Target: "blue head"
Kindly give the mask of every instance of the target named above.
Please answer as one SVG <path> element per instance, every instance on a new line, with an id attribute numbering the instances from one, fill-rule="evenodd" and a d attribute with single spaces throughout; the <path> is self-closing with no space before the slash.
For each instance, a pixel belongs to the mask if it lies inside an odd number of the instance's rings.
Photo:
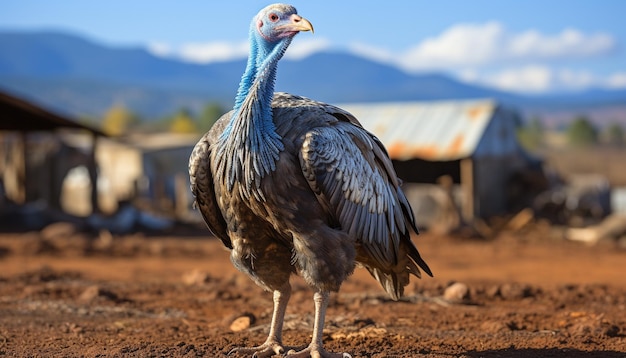
<path id="1" fill-rule="evenodd" d="M 277 63 L 283 55 L 295 35 L 302 31 L 313 31 L 313 27 L 310 22 L 297 14 L 297 10 L 292 5 L 280 4 L 272 4 L 261 10 L 251 21 L 249 37 L 250 43 L 250 52 L 247 67 L 241 81 L 236 100 L 235 109 L 239 107 L 249 92 L 255 81 L 264 81 L 263 86 L 258 90 L 266 93 L 259 93 L 260 97 L 269 97 L 269 102 L 273 93 L 273 84 Z M 258 100 L 267 101 L 267 98 L 258 98 Z"/>
<path id="2" fill-rule="evenodd" d="M 292 38 L 300 31 L 314 31 L 310 22 L 298 15 L 296 10 L 292 5 L 278 4 L 274 4 L 268 6 L 260 11 L 253 19 L 251 23 L 251 39 L 259 51 L 257 54 L 257 59 L 274 57 L 273 53 L 283 52 L 289 44 Z"/>

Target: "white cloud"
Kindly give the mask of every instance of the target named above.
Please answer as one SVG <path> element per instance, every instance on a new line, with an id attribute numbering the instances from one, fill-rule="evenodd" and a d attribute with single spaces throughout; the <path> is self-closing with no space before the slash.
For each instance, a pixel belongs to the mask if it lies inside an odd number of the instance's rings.
<path id="1" fill-rule="evenodd" d="M 611 88 L 626 88 L 626 72 L 619 72 L 611 75 L 607 78 L 606 83 L 606 87 Z"/>
<path id="2" fill-rule="evenodd" d="M 160 57 L 167 57 L 171 55 L 173 51 L 173 50 L 169 44 L 155 41 L 156 42 L 150 42 L 147 46 L 147 50 L 154 55 Z"/>
<path id="3" fill-rule="evenodd" d="M 586 33 L 570 27 L 554 34 L 548 34 L 532 29 L 520 32 L 512 32 L 500 23 L 494 21 L 481 24 L 457 24 L 434 36 L 424 40 L 406 51 L 394 55 L 386 51 L 369 47 L 361 46 L 358 53 L 365 55 L 372 54 L 375 59 L 393 63 L 411 72 L 435 70 L 453 72 L 459 79 L 469 82 L 492 86 L 505 90 L 530 93 L 535 93 L 562 90 L 569 91 L 593 87 L 626 87 L 626 73 L 620 73 L 604 78 L 598 76 L 588 71 L 564 69 L 556 67 L 559 60 L 566 60 L 598 57 L 609 54 L 617 49 L 618 45 L 616 38 L 606 33 Z"/>
<path id="4" fill-rule="evenodd" d="M 493 21 L 481 24 L 457 24 L 432 37 L 426 39 L 405 51 L 395 53 L 386 49 L 361 43 L 350 44 L 347 49 L 353 53 L 383 62 L 392 63 L 411 71 L 451 69 L 456 70 L 515 62 L 524 62 L 551 59 L 568 59 L 578 57 L 588 57 L 601 56 L 617 49 L 617 41 L 613 36 L 604 33 L 586 34 L 576 29 L 568 28 L 556 34 L 545 34 L 533 29 L 522 32 L 511 32 L 498 22 Z M 191 62 L 207 63 L 245 57 L 248 52 L 248 42 L 234 42 L 185 43 L 175 48 L 164 43 L 154 42 L 147 46 L 152 53 L 159 56 L 174 57 Z M 331 42 L 326 38 L 299 38 L 293 42 L 286 54 L 287 58 L 296 59 L 303 58 L 313 53 L 331 48 Z"/>
<path id="5" fill-rule="evenodd" d="M 185 43 L 175 48 L 167 43 L 157 42 L 148 43 L 148 51 L 153 54 L 160 57 L 173 58 L 188 62 L 206 64 L 206 63 L 246 58 L 249 51 L 249 41 L 242 41 L 237 43 L 221 41 L 203 43 L 199 42 Z M 313 53 L 330 48 L 331 44 L 329 40 L 322 38 L 317 38 L 313 39 L 306 39 L 298 41 L 294 41 L 285 54 L 285 58 L 294 59 L 300 59 L 308 56 Z"/>
<path id="6" fill-rule="evenodd" d="M 326 50 L 332 47 L 331 42 L 327 39 L 319 37 L 315 38 L 300 38 L 296 41 L 293 41 L 284 56 L 284 57 L 289 59 L 296 60 L 304 58 L 314 53 Z"/>
<path id="7" fill-rule="evenodd" d="M 168 58 L 175 58 L 183 61 L 195 63 L 206 63 L 220 61 L 225 61 L 247 57 L 249 47 L 247 41 L 236 43 L 220 41 L 222 42 L 194 43 L 185 43 L 177 47 L 172 46 L 166 43 L 158 42 L 153 42 L 148 45 L 148 51 L 156 56 Z"/>
<path id="8" fill-rule="evenodd" d="M 460 72 L 458 75 L 459 78 L 468 82 L 477 83 L 494 87 L 503 90 L 526 93 L 543 93 L 553 91 L 573 91 L 582 90 L 593 87 L 600 88 L 626 88 L 626 72 L 620 72 L 604 76 L 600 76 L 584 70 L 558 69 L 553 69 L 547 66 L 535 64 L 526 66 L 504 69 L 504 70 L 487 73 L 471 72 Z"/>
<path id="9" fill-rule="evenodd" d="M 557 33 L 547 34 L 534 29 L 515 32 L 508 29 L 500 22 L 492 21 L 480 24 L 456 24 L 436 35 L 425 39 L 404 51 L 395 52 L 385 48 L 361 43 L 348 44 L 348 52 L 380 62 L 395 65 L 410 72 L 441 71 L 452 73 L 462 80 L 512 91 L 534 93 L 562 90 L 576 90 L 591 87 L 626 88 L 626 71 L 601 77 L 588 71 L 558 68 L 558 61 L 566 61 L 604 56 L 616 50 L 618 46 L 617 40 L 614 36 L 604 33 L 586 33 L 574 28 L 567 28 Z M 175 47 L 166 43 L 154 42 L 148 45 L 149 51 L 158 56 L 177 59 L 195 63 L 206 63 L 246 58 L 248 51 L 248 41 L 226 42 L 186 43 Z M 333 47 L 331 41 L 325 38 L 300 36 L 290 47 L 284 57 L 288 59 L 297 60 Z"/>
<path id="10" fill-rule="evenodd" d="M 379 47 L 373 46 L 359 42 L 348 45 L 348 51 L 356 55 L 360 56 L 380 62 L 389 63 L 397 66 L 396 60 L 397 61 L 395 54 L 385 49 Z"/>
<path id="11" fill-rule="evenodd" d="M 197 43 L 187 43 L 180 46 L 177 50 L 177 57 L 188 62 L 201 63 L 206 63 L 220 61 L 226 61 L 235 59 L 244 58 L 247 56 L 249 48 L 247 41 L 237 43 L 223 42 Z"/>
<path id="12" fill-rule="evenodd" d="M 399 64 L 409 70 L 439 69 L 460 66 L 472 66 L 481 65 L 491 62 L 500 55 L 499 51 L 504 35 L 504 29 L 499 23 L 491 22 L 482 25 L 462 24 L 453 26 L 436 37 L 428 38 L 399 56 Z"/>
<path id="13" fill-rule="evenodd" d="M 490 74 L 477 81 L 482 82 L 494 87 L 505 90 L 521 92 L 533 92 L 535 93 L 547 91 L 553 84 L 554 75 L 550 69 L 546 67 L 537 65 L 532 65 L 524 67 L 504 70 L 494 74 Z"/>
<path id="14" fill-rule="evenodd" d="M 615 49 L 617 44 L 615 39 L 607 34 L 592 34 L 586 35 L 578 30 L 569 28 L 555 35 L 544 35 L 535 30 L 530 30 L 517 35 L 510 35 L 510 41 L 507 45 L 507 50 L 511 58 L 552 58 L 575 57 L 584 57 L 595 56 L 605 54 Z"/>
<path id="15" fill-rule="evenodd" d="M 475 69 L 463 69 L 465 70 L 458 71 L 456 75 L 460 79 L 466 82 L 478 82 L 481 78 L 481 74 Z"/>
<path id="16" fill-rule="evenodd" d="M 578 57 L 590 57 L 603 55 L 609 53 L 617 48 L 617 40 L 613 37 L 605 33 L 587 34 L 575 29 L 565 29 L 559 33 L 552 35 L 533 30 L 518 33 L 510 32 L 501 24 L 497 22 L 489 22 L 482 24 L 458 24 L 449 28 L 437 36 L 426 39 L 407 51 L 398 55 L 398 63 L 407 70 L 449 69 L 473 67 L 482 67 L 498 63 L 533 61 L 551 59 L 566 59 Z"/>
<path id="17" fill-rule="evenodd" d="M 595 86 L 602 85 L 603 79 L 593 75 L 591 72 L 585 71 L 575 71 L 567 69 L 561 69 L 556 72 L 556 82 L 553 86 L 563 87 L 560 89 L 580 90 L 591 86 Z"/>

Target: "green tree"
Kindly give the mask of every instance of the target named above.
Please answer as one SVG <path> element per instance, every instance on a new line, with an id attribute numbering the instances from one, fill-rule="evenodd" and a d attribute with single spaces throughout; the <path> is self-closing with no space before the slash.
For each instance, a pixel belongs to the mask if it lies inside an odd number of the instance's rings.
<path id="1" fill-rule="evenodd" d="M 171 120 L 169 126 L 170 132 L 177 133 L 195 133 L 199 131 L 194 120 L 189 110 L 183 108 L 178 111 Z"/>
<path id="2" fill-rule="evenodd" d="M 208 131 L 219 118 L 223 115 L 225 111 L 221 105 L 217 102 L 213 102 L 205 105 L 198 119 L 198 127 L 199 131 L 203 133 Z"/>
<path id="3" fill-rule="evenodd" d="M 606 138 L 607 144 L 614 146 L 623 146 L 626 140 L 625 135 L 624 129 L 622 125 L 618 123 L 611 123 L 606 129 Z"/>
<path id="4" fill-rule="evenodd" d="M 535 116 L 524 126 L 520 127 L 518 130 L 518 138 L 523 147 L 530 150 L 536 150 L 544 145 L 544 128 L 542 122 L 540 118 Z"/>
<path id="5" fill-rule="evenodd" d="M 123 134 L 128 131 L 128 129 L 139 122 L 139 118 L 121 104 L 116 104 L 109 109 L 104 115 L 102 123 L 102 130 L 107 134 L 114 136 L 118 136 Z"/>
<path id="6" fill-rule="evenodd" d="M 597 137 L 598 137 L 596 128 L 592 124 L 587 117 L 583 116 L 579 116 L 571 123 L 567 130 L 567 135 L 568 141 L 570 145 L 577 146 L 589 146 L 597 143 Z"/>

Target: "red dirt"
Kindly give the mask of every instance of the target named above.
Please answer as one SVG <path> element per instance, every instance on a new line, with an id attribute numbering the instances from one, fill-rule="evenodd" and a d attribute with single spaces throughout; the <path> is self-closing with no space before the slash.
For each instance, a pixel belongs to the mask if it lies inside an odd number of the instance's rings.
<path id="1" fill-rule="evenodd" d="M 407 289 L 405 300 L 397 302 L 390 301 L 374 279 L 360 268 L 332 297 L 328 312 L 324 339 L 326 349 L 344 352 L 360 357 L 626 357 L 626 251 L 610 243 L 590 247 L 555 239 L 548 228 L 506 233 L 493 240 L 481 241 L 423 234 L 414 239 L 436 278 L 414 279 Z M 220 357 L 236 346 L 261 344 L 267 334 L 272 305 L 271 294 L 262 291 L 230 264 L 227 252 L 216 239 L 128 236 L 108 240 L 106 236 L 96 239 L 84 234 L 42 240 L 40 233 L 0 235 L 0 356 L 129 357 Z M 292 295 L 285 323 L 284 344 L 303 347 L 310 340 L 312 327 L 312 292 L 300 279 L 294 278 Z M 469 286 L 469 296 L 459 303 L 450 303 L 441 298 L 444 291 L 454 281 Z M 234 319 L 243 316 L 252 317 L 250 328 L 235 333 L 229 328 Z"/>

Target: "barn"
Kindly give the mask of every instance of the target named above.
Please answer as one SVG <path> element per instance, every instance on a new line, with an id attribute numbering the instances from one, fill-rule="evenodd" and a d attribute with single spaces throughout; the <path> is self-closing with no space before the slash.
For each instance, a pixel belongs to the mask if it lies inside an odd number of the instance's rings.
<path id="1" fill-rule="evenodd" d="M 95 226 L 100 225 L 103 217 L 110 219 L 105 225 L 116 220 L 120 205 L 136 199 L 157 211 L 170 210 L 187 214 L 188 200 L 187 158 L 198 136 L 178 136 L 167 134 L 110 138 L 99 130 L 80 123 L 69 117 L 49 110 L 14 95 L 0 91 L 0 228 L 15 227 L 39 228 L 53 221 L 63 220 L 83 224 L 82 218 L 91 218 L 89 224 Z"/>
<path id="2" fill-rule="evenodd" d="M 520 123 L 520 117 L 514 110 L 508 109 L 491 99 L 470 100 L 386 103 L 346 104 L 340 106 L 356 116 L 365 128 L 374 133 L 387 148 L 398 174 L 405 181 L 405 188 L 421 226 L 429 226 L 446 204 L 446 198 L 450 198 L 462 218 L 469 221 L 479 218 L 485 218 L 506 213 L 523 207 L 529 200 L 530 191 L 541 189 L 541 162 L 524 151 L 517 139 L 516 130 Z"/>
<path id="3" fill-rule="evenodd" d="M 8 201 L 19 204 L 37 203 L 53 209 L 62 209 L 62 188 L 64 180 L 68 173 L 79 167 L 85 168 L 92 183 L 90 196 L 91 206 L 98 209 L 96 149 L 99 139 L 107 136 L 99 130 L 80 123 L 67 116 L 44 109 L 34 103 L 5 92 L 0 92 L 0 213 Z M 60 139 L 59 134 L 68 132 L 80 133 L 89 138 L 86 150 L 80 151 L 65 145 Z"/>

